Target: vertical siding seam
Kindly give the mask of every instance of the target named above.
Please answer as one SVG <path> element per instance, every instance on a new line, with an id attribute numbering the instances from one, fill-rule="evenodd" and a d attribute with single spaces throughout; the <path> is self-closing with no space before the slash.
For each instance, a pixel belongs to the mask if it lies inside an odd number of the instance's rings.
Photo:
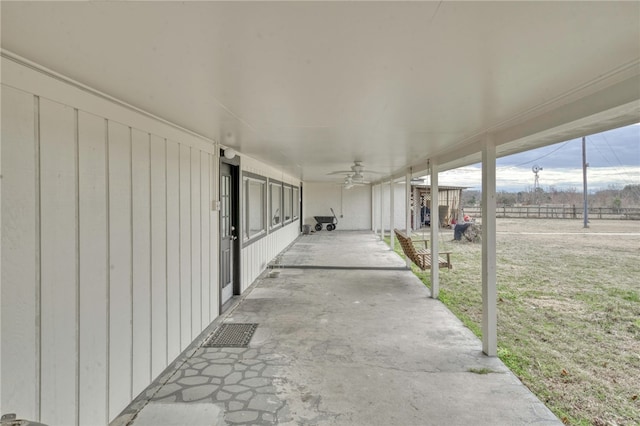
<path id="1" fill-rule="evenodd" d="M 181 167 L 182 169 L 181 161 L 182 153 L 181 144 L 178 142 L 178 210 L 178 267 L 179 265 L 178 272 L 179 277 L 178 282 L 178 302 L 179 306 L 178 313 L 179 347 L 181 352 L 183 348 L 182 345 L 182 256 L 181 258 L 182 252 L 182 216 L 181 212 L 182 208 L 181 204 L 182 188 L 181 189 L 182 182 Z"/>
<path id="2" fill-rule="evenodd" d="M 204 329 L 204 304 L 203 300 L 204 290 L 203 263 L 203 252 L 204 254 L 203 245 L 202 233 L 203 227 L 202 204 L 203 193 L 202 182 L 202 151 L 199 151 L 199 187 L 200 191 L 199 196 L 199 212 L 200 230 L 199 234 L 200 238 L 200 263 L 199 261 L 200 271 L 200 325 L 199 329 L 200 331 Z"/>
<path id="3" fill-rule="evenodd" d="M 165 137 L 164 142 L 164 157 L 165 161 L 164 170 L 164 175 L 165 207 L 165 358 L 164 367 L 168 366 L 169 348 L 169 296 L 168 287 L 169 283 L 168 270 L 168 227 L 168 192 L 167 171 L 168 167 L 167 150 L 167 141 Z"/>
<path id="4" fill-rule="evenodd" d="M 129 400 L 133 400 L 134 373 L 133 375 L 134 357 L 134 303 L 134 283 L 133 279 L 134 249 L 134 244 L 133 215 L 133 147 L 132 128 L 129 126 L 129 192 L 130 190 L 129 197 L 130 207 L 129 211 L 130 241 L 130 309 L 130 328 L 131 336 L 129 377 L 130 381 L 129 396 Z"/>
<path id="5" fill-rule="evenodd" d="M 189 191 L 189 249 L 190 260 L 189 258 L 190 274 L 189 280 L 190 286 L 190 310 L 189 314 L 190 318 L 190 336 L 189 340 L 192 340 L 193 336 L 193 316 L 194 312 L 193 301 L 193 292 L 194 294 L 193 285 L 194 278 L 193 257 L 193 210 L 193 186 L 192 171 L 193 167 L 192 152 L 192 148 L 190 145 L 189 150 L 189 182 L 190 186 Z"/>
<path id="6" fill-rule="evenodd" d="M 149 320 L 150 318 L 149 329 L 150 334 L 149 337 L 149 383 L 153 377 L 153 306 L 153 246 L 152 217 L 153 206 L 152 179 L 151 137 L 150 132 L 148 135 L 148 179 L 149 200 L 148 204 L 149 212 L 148 210 L 149 216 L 148 226 L 149 232 L 149 295 L 150 305 Z"/>
<path id="7" fill-rule="evenodd" d="M 74 148 L 75 162 L 75 217 L 75 241 L 76 245 L 75 249 L 76 253 L 76 278 L 75 300 L 76 316 L 76 388 L 75 390 L 76 414 L 75 424 L 79 426 L 80 412 L 80 363 L 81 359 L 80 342 L 81 337 L 80 334 L 80 265 L 81 258 L 80 247 L 80 198 L 79 153 L 79 116 L 78 109 L 74 108 L 74 132 L 75 144 Z"/>
<path id="8" fill-rule="evenodd" d="M 221 298 L 220 277 L 220 220 L 221 214 L 220 209 L 216 210 L 215 220 L 212 227 L 213 236 L 212 241 L 212 250 L 211 259 L 212 265 L 215 265 L 215 274 L 213 274 L 215 285 L 215 290 L 216 302 L 214 306 L 217 314 L 216 317 L 220 315 L 220 302 Z M 212 178 L 214 179 L 212 187 L 213 198 L 217 206 L 220 199 L 220 193 L 219 189 L 221 180 L 220 181 L 219 151 L 217 151 L 215 156 L 211 159 L 212 173 Z"/>
<path id="9" fill-rule="evenodd" d="M 111 317 L 110 294 L 111 277 L 110 270 L 110 187 L 109 183 L 110 177 L 110 166 L 109 157 L 110 153 L 109 146 L 109 130 L 108 126 L 109 122 L 105 117 L 104 123 L 105 173 L 106 222 L 106 299 L 106 351 L 106 392 L 105 396 L 106 412 L 105 424 L 109 424 L 110 394 L 110 323 Z"/>
<path id="10" fill-rule="evenodd" d="M 207 325 L 211 324 L 211 255 L 211 155 L 207 153 L 207 205 L 205 219 L 207 222 L 207 228 L 209 231 L 209 235 L 207 235 L 207 245 L 209 246 L 207 259 L 204 261 L 207 262 L 207 270 L 210 272 L 207 276 L 207 287 L 209 290 L 209 310 L 207 318 Z"/>
<path id="11" fill-rule="evenodd" d="M 42 317 L 42 306 L 41 302 L 42 282 L 42 261 L 41 224 L 41 158 L 40 154 L 41 148 L 40 121 L 40 96 L 34 96 L 34 121 L 35 177 L 35 190 L 36 218 L 35 229 L 36 239 L 35 243 L 36 251 L 35 255 L 36 271 L 35 308 L 36 318 L 34 318 L 36 329 L 36 354 L 35 358 L 36 362 L 35 366 L 37 383 L 35 391 L 36 413 L 37 421 L 41 421 L 41 398 L 42 376 L 41 372 L 42 362 Z"/>
<path id="12" fill-rule="evenodd" d="M 203 276 L 203 283 L 206 283 L 208 290 L 208 302 L 207 300 L 208 311 L 206 316 L 207 320 L 206 319 L 207 326 L 211 321 L 211 298 L 210 275 L 210 267 L 209 260 L 204 258 L 202 255 L 203 261 L 208 262 L 208 273 L 205 281 Z M 206 195 L 207 199 L 206 204 L 206 209 L 207 213 L 210 211 L 211 206 L 210 185 L 209 181 L 210 175 L 210 158 L 209 153 L 205 152 L 206 160 L 206 180 L 207 178 Z M 209 247 L 207 251 L 209 258 L 210 256 L 210 224 L 211 223 L 207 222 L 207 228 L 209 232 L 208 240 L 207 240 Z M 210 215 L 206 213 L 204 219 L 206 221 Z"/>
<path id="13" fill-rule="evenodd" d="M 215 199 L 213 192 L 214 184 L 213 186 L 214 173 L 213 162 L 214 158 L 213 155 L 209 154 L 208 159 L 208 168 L 209 176 L 208 180 L 209 186 L 209 202 L 207 219 L 209 224 L 209 253 L 207 261 L 209 264 L 209 277 L 208 281 L 209 289 L 209 323 L 213 321 L 212 314 L 213 305 L 212 300 L 212 296 L 214 289 L 212 284 L 215 280 L 212 280 L 212 270 L 213 264 L 212 259 L 214 254 L 213 251 L 213 232 L 214 232 L 211 219 L 212 203 Z"/>

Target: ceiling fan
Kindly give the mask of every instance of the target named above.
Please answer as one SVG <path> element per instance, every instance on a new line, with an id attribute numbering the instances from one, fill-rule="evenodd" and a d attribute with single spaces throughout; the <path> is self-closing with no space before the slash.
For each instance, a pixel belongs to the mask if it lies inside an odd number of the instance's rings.
<path id="1" fill-rule="evenodd" d="M 350 175 L 350 174 L 345 177 L 343 184 L 344 189 L 350 189 L 358 185 L 367 185 L 371 183 L 369 182 L 364 180 L 364 176 L 361 174 L 356 174 Z"/>
<path id="2" fill-rule="evenodd" d="M 348 175 L 352 175 L 352 177 L 363 178 L 363 173 L 373 174 L 377 174 L 381 175 L 385 173 L 376 171 L 366 170 L 362 164 L 362 161 L 357 161 L 357 159 L 351 167 L 351 170 L 333 171 L 335 172 L 328 173 L 328 175 L 344 174 Z"/>
<path id="3" fill-rule="evenodd" d="M 366 181 L 364 175 L 365 173 L 372 174 L 384 174 L 381 172 L 365 170 L 363 164 L 362 166 L 362 161 L 357 161 L 357 159 L 351 167 L 351 170 L 347 170 L 335 171 L 327 174 L 332 175 L 342 174 L 346 175 L 343 183 L 342 184 L 345 189 L 349 189 L 357 185 L 367 185 L 371 182 Z"/>

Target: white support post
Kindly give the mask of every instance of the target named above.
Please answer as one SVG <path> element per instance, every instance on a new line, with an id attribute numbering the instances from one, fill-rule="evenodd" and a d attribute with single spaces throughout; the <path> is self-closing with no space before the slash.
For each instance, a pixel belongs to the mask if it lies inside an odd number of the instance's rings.
<path id="1" fill-rule="evenodd" d="M 411 234 L 411 182 L 412 172 L 409 168 L 406 173 L 405 182 L 405 227 L 406 235 L 410 236 Z M 411 268 L 411 260 L 406 255 L 405 258 L 407 268 Z"/>
<path id="2" fill-rule="evenodd" d="M 496 259 L 496 150 L 491 139 L 487 139 L 482 154 L 482 271 L 482 328 L 483 352 L 489 356 L 497 356 L 497 288 Z"/>
<path id="3" fill-rule="evenodd" d="M 420 219 L 420 211 L 421 207 L 420 202 L 420 194 L 419 189 L 416 187 L 412 189 L 413 193 L 414 206 L 413 229 L 417 231 L 421 228 Z"/>
<path id="4" fill-rule="evenodd" d="M 375 194 L 375 185 L 371 185 L 371 223 L 374 234 L 377 234 L 376 211 L 376 202 L 377 200 Z"/>
<path id="5" fill-rule="evenodd" d="M 395 208 L 394 197 L 394 181 L 392 178 L 390 181 L 390 247 L 393 252 L 395 245 L 394 239 L 395 235 L 393 231 L 395 223 L 395 217 L 394 212 Z"/>
<path id="6" fill-rule="evenodd" d="M 379 186 L 380 188 L 380 238 L 382 242 L 384 239 L 384 219 L 383 221 L 384 215 L 384 197 L 383 192 L 384 184 L 382 181 Z"/>
<path id="7" fill-rule="evenodd" d="M 431 274 L 431 297 L 437 299 L 439 295 L 439 269 L 438 265 L 439 253 L 439 207 L 438 202 L 439 198 L 438 177 L 437 164 L 431 159 L 431 197 L 432 201 L 431 214 L 431 224 L 430 228 L 431 240 L 431 257 L 432 261 Z"/>

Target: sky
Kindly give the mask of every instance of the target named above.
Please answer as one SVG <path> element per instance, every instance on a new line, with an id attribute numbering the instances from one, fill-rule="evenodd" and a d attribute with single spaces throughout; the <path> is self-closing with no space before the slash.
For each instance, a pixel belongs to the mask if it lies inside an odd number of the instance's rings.
<path id="1" fill-rule="evenodd" d="M 543 168 L 538 174 L 540 187 L 546 191 L 553 186 L 558 190 L 575 189 L 581 192 L 583 188 L 582 159 L 582 140 L 579 138 L 497 159 L 497 190 L 511 192 L 528 191 L 533 188 L 535 177 L 531 167 L 537 165 Z M 640 123 L 585 137 L 586 139 L 587 181 L 589 193 L 612 187 L 619 188 L 632 184 L 640 184 Z M 465 186 L 477 190 L 481 190 L 481 163 L 441 173 L 439 177 L 439 185 Z"/>

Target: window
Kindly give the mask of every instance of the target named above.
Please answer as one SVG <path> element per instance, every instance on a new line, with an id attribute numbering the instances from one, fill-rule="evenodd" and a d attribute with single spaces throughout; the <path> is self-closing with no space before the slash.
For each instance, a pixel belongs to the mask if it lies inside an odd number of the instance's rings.
<path id="1" fill-rule="evenodd" d="M 245 226 L 244 239 L 245 241 L 253 238 L 266 232 L 265 214 L 266 208 L 266 179 L 256 175 L 245 175 L 243 178 L 244 182 L 245 202 Z"/>
<path id="2" fill-rule="evenodd" d="M 284 186 L 283 213 L 284 211 L 284 223 L 288 223 L 292 221 L 292 214 L 293 192 L 293 188 L 290 186 Z"/>
<path id="3" fill-rule="evenodd" d="M 292 198 L 293 204 L 293 210 L 292 215 L 294 220 L 299 218 L 299 213 L 300 204 L 299 193 L 299 188 L 297 187 L 293 187 L 293 194 Z"/>
<path id="4" fill-rule="evenodd" d="M 272 229 L 282 225 L 282 183 L 275 181 L 270 181 L 270 228 Z"/>
<path id="5" fill-rule="evenodd" d="M 225 238 L 230 236 L 231 228 L 231 218 L 230 213 L 231 205 L 230 200 L 231 176 L 221 175 L 222 180 L 220 188 L 221 188 L 220 198 L 221 202 L 220 217 L 221 215 L 221 237 Z"/>

